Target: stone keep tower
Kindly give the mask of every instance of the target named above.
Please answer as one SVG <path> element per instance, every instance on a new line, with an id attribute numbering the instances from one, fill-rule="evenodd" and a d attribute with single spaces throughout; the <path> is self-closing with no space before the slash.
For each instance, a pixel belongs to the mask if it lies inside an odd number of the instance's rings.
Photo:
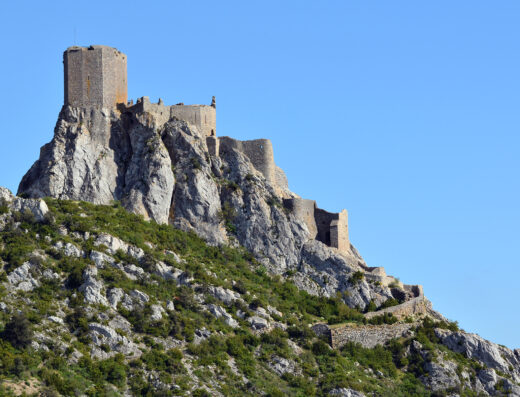
<path id="1" fill-rule="evenodd" d="M 64 70 L 64 104 L 79 107 L 91 106 L 108 107 L 113 107 L 120 103 L 127 104 L 127 56 L 114 48 L 98 45 L 87 47 L 69 47 L 63 54 Z"/>

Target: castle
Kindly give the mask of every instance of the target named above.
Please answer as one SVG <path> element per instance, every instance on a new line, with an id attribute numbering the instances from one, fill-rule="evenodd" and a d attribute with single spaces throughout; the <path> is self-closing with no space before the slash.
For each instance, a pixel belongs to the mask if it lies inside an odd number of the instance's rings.
<path id="1" fill-rule="evenodd" d="M 216 137 L 216 106 L 214 96 L 211 105 L 187 105 L 181 104 L 166 106 L 160 98 L 158 103 L 151 103 L 148 97 L 140 97 L 135 104 L 127 99 L 127 56 L 114 48 L 97 45 L 86 47 L 71 46 L 63 54 L 64 70 L 64 106 L 116 108 L 123 112 L 148 113 L 152 115 L 155 122 L 162 125 L 172 118 L 182 120 L 198 130 L 206 139 L 209 155 L 216 157 L 229 150 L 237 150 L 249 159 L 251 163 L 275 189 L 276 193 L 283 199 L 283 205 L 304 222 L 309 232 L 311 238 L 318 240 L 345 253 L 350 250 L 348 231 L 348 216 L 346 210 L 336 213 L 330 213 L 318 208 L 315 201 L 303 199 L 290 192 L 284 172 L 275 164 L 272 143 L 266 139 L 241 141 L 227 137 Z"/>

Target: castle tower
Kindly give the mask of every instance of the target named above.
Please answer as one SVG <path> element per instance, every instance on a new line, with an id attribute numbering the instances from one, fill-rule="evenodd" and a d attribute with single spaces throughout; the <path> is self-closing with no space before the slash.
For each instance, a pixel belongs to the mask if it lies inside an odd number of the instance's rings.
<path id="1" fill-rule="evenodd" d="M 120 103 L 127 103 L 127 56 L 114 48 L 97 45 L 88 47 L 70 47 L 63 53 L 64 71 L 64 104 L 79 107 L 91 106 L 108 107 L 113 107 Z"/>

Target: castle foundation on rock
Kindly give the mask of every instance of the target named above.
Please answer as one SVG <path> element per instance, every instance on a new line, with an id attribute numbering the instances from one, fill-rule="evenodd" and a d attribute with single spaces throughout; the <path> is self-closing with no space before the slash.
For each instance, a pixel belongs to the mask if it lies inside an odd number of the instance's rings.
<path id="1" fill-rule="evenodd" d="M 348 253 L 350 249 L 348 230 L 348 215 L 346 210 L 336 213 L 331 213 L 317 207 L 315 201 L 301 198 L 289 190 L 285 173 L 275 164 L 272 143 L 267 139 L 242 141 L 227 137 L 216 137 L 216 104 L 214 96 L 210 105 L 186 105 L 182 103 L 167 106 L 160 98 L 157 103 L 153 103 L 145 95 L 135 102 L 127 100 L 127 56 L 113 47 L 95 45 L 87 47 L 70 47 L 63 53 L 65 90 L 64 105 L 79 108 L 109 108 L 128 115 L 148 114 L 156 127 L 160 128 L 172 119 L 182 120 L 198 131 L 201 137 L 205 139 L 208 154 L 215 158 L 227 155 L 231 150 L 241 153 L 272 187 L 286 209 L 306 225 L 310 239 L 315 239 L 343 253 Z"/>

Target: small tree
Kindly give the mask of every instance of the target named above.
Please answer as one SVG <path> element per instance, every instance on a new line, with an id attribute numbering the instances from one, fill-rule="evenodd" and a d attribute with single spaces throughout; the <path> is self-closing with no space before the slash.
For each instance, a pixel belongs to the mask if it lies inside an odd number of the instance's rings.
<path id="1" fill-rule="evenodd" d="M 5 340 L 9 342 L 15 347 L 19 348 L 23 348 L 29 345 L 32 341 L 33 333 L 30 322 L 23 313 L 18 313 L 13 315 L 12 319 L 6 325 L 1 337 Z"/>

